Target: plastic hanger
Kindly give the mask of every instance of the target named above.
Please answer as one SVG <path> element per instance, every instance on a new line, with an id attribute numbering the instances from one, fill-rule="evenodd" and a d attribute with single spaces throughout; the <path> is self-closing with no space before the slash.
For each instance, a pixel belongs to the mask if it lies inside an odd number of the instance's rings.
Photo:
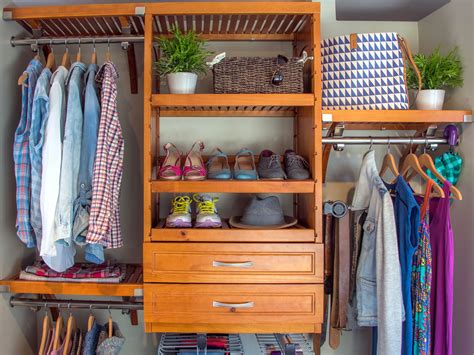
<path id="1" fill-rule="evenodd" d="M 76 62 L 81 62 L 81 41 L 79 37 L 78 42 L 78 51 L 76 57 Z"/>
<path id="2" fill-rule="evenodd" d="M 42 333 L 40 345 L 39 350 L 39 355 L 44 355 L 46 351 L 47 342 L 50 331 L 52 328 L 52 323 L 51 319 L 48 314 L 47 307 L 47 303 L 45 303 L 45 312 L 43 320 L 42 329 Z"/>
<path id="3" fill-rule="evenodd" d="M 87 329 L 89 332 L 92 328 L 95 320 L 95 318 L 92 312 L 92 305 L 90 305 L 90 313 L 88 319 L 88 324 Z"/>
<path id="4" fill-rule="evenodd" d="M 110 304 L 108 307 L 109 314 L 108 327 L 108 337 L 111 338 L 113 334 L 113 324 L 112 315 L 110 309 Z"/>
<path id="5" fill-rule="evenodd" d="M 65 52 L 62 58 L 62 60 L 61 65 L 68 69 L 70 69 L 69 68 L 71 64 L 70 58 L 68 45 L 67 44 L 67 40 L 65 40 Z"/>
<path id="6" fill-rule="evenodd" d="M 69 348 L 72 338 L 74 331 L 75 333 L 76 327 L 76 322 L 74 317 L 70 309 L 70 303 L 68 306 L 69 311 L 69 315 L 67 323 L 66 334 L 65 339 L 64 337 L 63 355 L 68 355 L 68 352 Z"/>
<path id="7" fill-rule="evenodd" d="M 394 156 L 391 154 L 390 149 L 391 148 L 390 144 L 390 140 L 389 138 L 388 143 L 387 154 L 385 155 L 381 169 L 379 173 L 380 178 L 381 177 L 388 171 L 386 170 L 390 170 L 395 177 L 399 176 L 400 174 L 397 167 Z"/>
<path id="8" fill-rule="evenodd" d="M 406 157 L 403 163 L 402 172 L 401 176 L 406 176 L 408 172 L 412 169 L 414 173 L 418 174 L 421 178 L 427 182 L 429 181 L 433 181 L 433 188 L 438 194 L 442 198 L 446 197 L 445 196 L 443 189 L 426 174 L 421 166 L 417 156 L 413 152 L 410 147 L 410 153 Z M 414 176 L 413 173 L 410 178 Z M 412 148 L 412 142 L 411 145 Z"/>
<path id="9" fill-rule="evenodd" d="M 91 63 L 93 64 L 97 64 L 97 55 L 96 48 L 95 39 L 93 39 L 93 50 L 91 58 Z"/>
<path id="10" fill-rule="evenodd" d="M 62 334 L 63 326 L 63 321 L 62 317 L 60 313 L 60 304 L 58 304 L 58 308 L 59 312 L 58 317 L 56 321 L 55 336 L 53 342 L 53 350 L 57 351 L 59 349 L 60 345 L 60 339 Z"/>
<path id="11" fill-rule="evenodd" d="M 105 58 L 106 61 L 111 61 L 110 43 L 110 38 L 108 38 L 107 43 L 107 50 Z"/>
<path id="12" fill-rule="evenodd" d="M 46 64 L 46 68 L 50 69 L 52 71 L 55 65 L 55 60 L 54 51 L 53 49 L 52 40 L 50 40 L 50 52 L 48 55 Z"/>

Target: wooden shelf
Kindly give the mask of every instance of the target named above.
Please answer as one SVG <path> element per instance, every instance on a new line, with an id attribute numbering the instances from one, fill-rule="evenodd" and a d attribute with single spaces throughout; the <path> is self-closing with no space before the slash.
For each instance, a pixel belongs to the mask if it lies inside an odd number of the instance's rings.
<path id="1" fill-rule="evenodd" d="M 151 188 L 152 192 L 169 193 L 209 193 L 213 192 L 230 193 L 314 193 L 315 189 L 315 182 L 312 180 L 303 180 L 299 181 L 293 180 L 255 180 L 251 181 L 235 180 L 225 180 L 221 181 L 217 180 L 189 181 L 176 181 L 156 180 L 151 182 Z"/>
<path id="2" fill-rule="evenodd" d="M 0 286 L 5 286 L 8 293 L 26 293 L 43 294 L 66 295 L 115 296 L 134 296 L 138 297 L 143 295 L 143 271 L 141 265 L 127 265 L 127 274 L 124 281 L 118 284 L 98 283 L 59 282 L 37 281 L 20 280 L 17 276 L 8 280 L 0 280 Z"/>
<path id="3" fill-rule="evenodd" d="M 315 233 L 314 229 L 308 229 L 301 225 L 297 225 L 291 228 L 279 229 L 258 230 L 231 228 L 226 219 L 223 222 L 223 227 L 214 229 L 178 228 L 168 228 L 164 227 L 164 220 L 161 220 L 157 227 L 153 228 L 151 234 L 151 241 L 157 241 L 162 242 L 166 241 L 173 242 L 262 242 L 287 242 L 291 243 L 302 242 L 314 243 L 315 239 Z"/>
<path id="4" fill-rule="evenodd" d="M 323 122 L 342 122 L 347 123 L 354 122 L 377 123 L 467 123 L 472 122 L 472 111 L 456 110 L 323 110 Z"/>

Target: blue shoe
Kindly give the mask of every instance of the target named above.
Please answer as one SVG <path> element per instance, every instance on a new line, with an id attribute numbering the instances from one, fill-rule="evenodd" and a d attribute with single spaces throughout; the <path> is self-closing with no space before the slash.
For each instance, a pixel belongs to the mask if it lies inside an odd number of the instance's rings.
<path id="1" fill-rule="evenodd" d="M 234 174 L 234 178 L 238 180 L 257 180 L 258 178 L 253 152 L 245 148 L 243 148 L 237 153 L 235 157 Z"/>
<path id="2" fill-rule="evenodd" d="M 218 148 L 215 148 L 216 153 L 211 156 L 208 160 L 206 164 L 207 176 L 208 179 L 225 180 L 231 179 L 231 172 L 229 164 L 227 155 Z"/>

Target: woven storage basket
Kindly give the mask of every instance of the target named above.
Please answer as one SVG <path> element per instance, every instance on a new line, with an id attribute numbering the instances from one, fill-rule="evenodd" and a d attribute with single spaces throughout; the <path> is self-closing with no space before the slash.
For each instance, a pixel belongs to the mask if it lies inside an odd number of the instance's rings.
<path id="1" fill-rule="evenodd" d="M 303 69 L 304 63 L 297 57 L 289 58 L 287 63 L 281 64 L 277 64 L 277 58 L 247 57 L 229 57 L 214 65 L 213 69 L 214 75 L 214 91 L 218 94 L 243 93 L 303 93 Z M 283 74 L 284 80 L 280 85 L 276 86 L 272 84 L 272 77 L 277 70 Z"/>

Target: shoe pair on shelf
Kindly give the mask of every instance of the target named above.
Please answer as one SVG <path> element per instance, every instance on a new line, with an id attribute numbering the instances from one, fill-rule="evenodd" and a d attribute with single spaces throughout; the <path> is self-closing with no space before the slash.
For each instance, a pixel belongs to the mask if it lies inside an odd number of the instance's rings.
<path id="1" fill-rule="evenodd" d="M 218 214 L 215 204 L 218 200 L 218 198 L 207 195 L 194 194 L 192 199 L 188 196 L 178 196 L 173 199 L 170 213 L 166 219 L 166 227 L 171 228 L 188 228 L 192 227 L 192 213 L 191 204 L 193 200 L 196 204 L 196 217 L 194 225 L 195 228 L 219 228 L 222 226 L 222 222 Z"/>
<path id="2" fill-rule="evenodd" d="M 215 153 L 211 156 L 206 164 L 207 166 L 207 173 L 208 179 L 223 180 L 228 180 L 232 178 L 239 180 L 257 180 L 257 172 L 253 153 L 245 147 L 236 154 L 233 172 L 231 170 L 228 161 L 228 156 L 218 148 L 216 148 Z"/>
<path id="3" fill-rule="evenodd" d="M 281 156 L 269 150 L 263 150 L 259 156 L 258 167 L 258 175 L 261 179 L 284 180 L 282 179 L 303 180 L 310 178 L 309 167 L 309 163 L 301 156 L 292 150 L 286 150 L 284 156 L 284 163 L 286 172 L 283 170 L 281 162 Z"/>
<path id="4" fill-rule="evenodd" d="M 159 170 L 158 175 L 160 179 L 171 180 L 204 180 L 206 177 L 206 171 L 202 157 L 202 152 L 204 149 L 204 144 L 200 141 L 196 141 L 191 148 L 186 156 L 184 165 L 181 164 L 181 153 L 174 144 L 170 143 L 165 144 L 164 147 L 166 154 L 165 158 Z"/>

